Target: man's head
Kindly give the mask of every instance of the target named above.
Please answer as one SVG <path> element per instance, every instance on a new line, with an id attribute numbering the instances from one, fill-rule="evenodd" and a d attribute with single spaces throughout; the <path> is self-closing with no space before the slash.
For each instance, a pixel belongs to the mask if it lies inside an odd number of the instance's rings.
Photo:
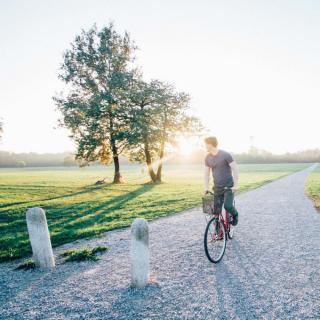
<path id="1" fill-rule="evenodd" d="M 217 147 L 218 143 L 217 138 L 213 136 L 209 137 L 208 137 L 204 139 L 207 151 L 208 152 L 214 151 Z"/>

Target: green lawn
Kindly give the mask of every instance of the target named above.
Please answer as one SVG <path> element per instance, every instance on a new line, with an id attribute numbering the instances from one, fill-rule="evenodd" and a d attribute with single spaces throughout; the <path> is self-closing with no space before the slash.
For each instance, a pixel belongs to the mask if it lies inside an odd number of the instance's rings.
<path id="1" fill-rule="evenodd" d="M 57 246 L 76 239 L 94 237 L 99 235 L 106 231 L 130 225 L 134 217 L 143 217 L 149 220 L 170 214 L 199 205 L 203 188 L 203 167 L 196 165 L 181 166 L 175 165 L 168 165 L 164 167 L 164 183 L 155 185 L 148 184 L 148 177 L 140 171 L 140 166 L 122 166 L 122 173 L 127 181 L 122 185 L 113 185 L 93 186 L 95 181 L 105 176 L 112 177 L 112 167 L 105 168 L 69 169 L 60 168 L 22 169 L 0 169 L 0 262 L 28 255 L 31 249 L 28 238 L 25 217 L 26 210 L 31 207 L 40 206 L 45 209 L 53 246 Z M 272 165 L 240 165 L 240 191 L 247 190 L 304 168 L 309 164 L 276 164 Z"/>
<path id="2" fill-rule="evenodd" d="M 309 176 L 306 182 L 306 189 L 309 196 L 314 200 L 316 208 L 319 210 L 320 210 L 320 167 L 318 164 L 318 166 Z"/>

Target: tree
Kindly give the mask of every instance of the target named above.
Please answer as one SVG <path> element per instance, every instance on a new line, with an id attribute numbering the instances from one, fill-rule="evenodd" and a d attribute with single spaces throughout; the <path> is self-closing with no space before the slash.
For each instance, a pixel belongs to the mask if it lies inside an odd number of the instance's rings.
<path id="1" fill-rule="evenodd" d="M 131 66 L 134 59 L 133 54 L 136 48 L 126 32 L 123 37 L 116 32 L 112 23 L 98 32 L 96 25 L 87 31 L 82 30 L 81 34 L 76 37 L 69 50 L 64 53 L 64 59 L 59 77 L 70 88 L 67 95 L 61 94 L 53 98 L 62 114 L 61 125 L 71 130 L 71 136 L 77 144 L 76 160 L 81 160 L 83 166 L 98 160 L 103 164 L 108 164 L 112 159 L 114 164 L 114 183 L 121 183 L 119 156 L 126 145 L 126 129 L 124 120 L 122 116 L 126 107 L 126 94 L 130 80 L 135 72 Z"/>
<path id="2" fill-rule="evenodd" d="M 128 152 L 130 159 L 137 161 L 145 161 L 147 165 L 150 177 L 153 182 L 161 182 L 162 178 L 162 168 L 165 155 L 166 145 L 175 145 L 177 136 L 183 133 L 192 133 L 201 131 L 202 127 L 198 119 L 187 114 L 190 98 L 185 92 L 176 92 L 174 86 L 155 80 L 149 83 L 145 82 L 138 78 L 133 84 L 134 88 L 130 90 L 130 98 L 131 104 L 130 113 L 128 118 L 128 124 L 130 127 L 130 135 L 126 139 L 131 143 Z M 157 167 L 155 172 L 153 165 Z"/>

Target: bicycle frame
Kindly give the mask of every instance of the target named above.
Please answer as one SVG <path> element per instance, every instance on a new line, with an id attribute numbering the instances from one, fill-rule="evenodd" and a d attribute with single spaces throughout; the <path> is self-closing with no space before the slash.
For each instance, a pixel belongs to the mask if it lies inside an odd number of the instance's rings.
<path id="1" fill-rule="evenodd" d="M 224 225 L 227 233 L 228 232 L 230 231 L 230 227 L 229 216 L 230 213 L 225 210 L 222 210 L 221 213 L 217 214 L 207 214 L 205 215 L 206 221 L 207 224 L 208 222 L 208 221 L 214 217 L 217 217 Z M 208 216 L 210 217 L 207 217 Z"/>
<path id="2" fill-rule="evenodd" d="M 220 218 L 219 216 L 220 219 L 223 223 L 227 232 L 229 232 L 230 228 L 229 215 L 230 213 L 225 210 L 224 210 L 219 214 Z"/>
<path id="3" fill-rule="evenodd" d="M 229 217 L 230 213 L 224 209 L 223 208 L 219 214 L 216 214 L 213 212 L 213 208 L 211 208 L 211 212 L 209 213 L 205 213 L 206 224 L 211 218 L 216 217 L 223 223 L 227 232 L 231 231 L 230 230 L 230 224 Z M 213 193 L 209 191 L 210 194 L 213 195 Z M 233 200 L 234 204 L 235 204 L 235 199 L 234 202 Z M 209 219 L 206 217 L 209 216 Z M 227 189 L 229 188 L 224 188 Z"/>

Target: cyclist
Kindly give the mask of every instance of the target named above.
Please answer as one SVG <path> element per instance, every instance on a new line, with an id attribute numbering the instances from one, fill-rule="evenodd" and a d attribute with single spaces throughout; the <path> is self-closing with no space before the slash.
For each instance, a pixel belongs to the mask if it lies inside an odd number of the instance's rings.
<path id="1" fill-rule="evenodd" d="M 232 217 L 230 224 L 234 225 L 234 226 L 238 224 L 238 212 L 234 205 L 234 193 L 238 187 L 238 166 L 231 154 L 223 150 L 217 148 L 218 142 L 216 137 L 207 137 L 205 140 L 206 149 L 208 153 L 205 158 L 204 190 L 205 194 L 209 192 L 209 182 L 210 168 L 212 171 L 214 186 L 213 188 L 214 192 L 214 212 L 217 214 L 221 213 L 223 204 L 226 211 L 230 213 Z"/>

